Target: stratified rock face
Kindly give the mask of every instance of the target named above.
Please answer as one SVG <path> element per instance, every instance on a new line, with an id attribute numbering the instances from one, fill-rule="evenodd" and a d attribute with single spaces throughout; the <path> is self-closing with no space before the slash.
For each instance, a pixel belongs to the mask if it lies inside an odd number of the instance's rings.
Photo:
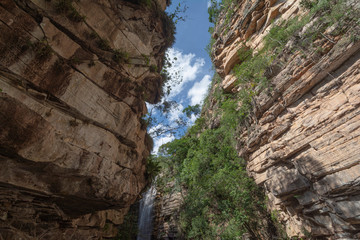
<path id="1" fill-rule="evenodd" d="M 308 49 L 305 55 L 299 51 L 283 53 L 281 68 L 272 70 L 270 95 L 264 92 L 254 98 L 255 109 L 250 129 L 239 136 L 239 154 L 248 159 L 248 171 L 258 184 L 265 187 L 271 210 L 278 212 L 279 220 L 286 224 L 286 231 L 289 236 L 301 236 L 324 237 L 328 239 L 359 239 L 360 225 L 360 68 L 360 42 L 350 37 L 354 33 L 359 34 L 359 25 L 340 35 L 331 33 L 332 29 L 326 29 L 317 44 L 322 49 L 321 53 Z M 259 50 L 262 46 L 264 37 L 271 26 L 271 20 L 287 19 L 304 14 L 297 0 L 280 1 L 241 1 L 231 19 L 230 28 L 227 33 L 218 29 L 214 35 L 217 39 L 213 53 L 216 70 L 224 79 L 222 86 L 225 91 L 236 91 L 233 84 L 236 79 L 231 74 L 231 68 L 240 62 L 236 51 L 244 46 Z M 301 40 L 300 32 L 300 41 L 287 44 L 299 44 Z M 353 0 L 353 7 L 358 7 Z M 316 28 L 309 23 L 308 27 Z"/>
<path id="2" fill-rule="evenodd" d="M 185 191 L 183 190 L 180 191 L 174 190 L 175 182 L 169 182 L 166 186 L 167 189 L 171 189 L 170 192 L 161 192 L 162 188 L 158 190 L 155 200 L 154 209 L 154 221 L 153 238 L 156 239 L 166 240 L 171 239 L 183 239 L 180 229 L 180 225 L 179 221 L 181 208 L 182 204 L 183 204 Z"/>
<path id="3" fill-rule="evenodd" d="M 159 73 L 150 71 L 149 66 L 156 65 L 160 70 L 166 45 L 164 9 L 153 0 L 151 6 L 138 4 L 134 1 L 106 0 L 102 1 L 88 0 L 73 1 L 69 0 L 46 1 L 1 0 L 0 5 L 0 193 L 0 239 L 26 239 L 34 237 L 40 239 L 94 239 L 116 235 L 115 225 L 120 224 L 129 206 L 134 202 L 146 183 L 145 174 L 145 160 L 149 153 L 146 131 L 140 120 L 146 112 L 145 101 L 157 102 L 161 94 L 161 78 Z"/>

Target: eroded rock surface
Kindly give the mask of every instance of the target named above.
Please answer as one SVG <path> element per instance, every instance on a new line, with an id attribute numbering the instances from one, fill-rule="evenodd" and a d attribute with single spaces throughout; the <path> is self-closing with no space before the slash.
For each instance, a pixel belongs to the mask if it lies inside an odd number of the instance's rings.
<path id="1" fill-rule="evenodd" d="M 116 236 L 116 225 L 121 224 L 123 216 L 145 186 L 145 160 L 149 153 L 149 140 L 146 136 L 146 127 L 142 126 L 141 118 L 146 112 L 145 100 L 153 103 L 159 101 L 162 81 L 159 73 L 150 71 L 150 66 L 154 65 L 161 70 L 164 53 L 167 46 L 166 17 L 163 13 L 167 1 L 153 1 L 150 6 L 128 1 L 102 1 L 82 0 L 78 1 L 4 0 L 0 2 L 0 152 L 0 236 L 4 239 L 95 239 Z"/>
<path id="2" fill-rule="evenodd" d="M 320 52 L 310 48 L 286 52 L 281 55 L 281 67 L 272 69 L 270 80 L 271 91 L 264 91 L 253 99 L 254 110 L 248 128 L 239 135 L 238 153 L 248 160 L 248 171 L 258 184 L 263 186 L 269 199 L 270 210 L 278 214 L 278 220 L 285 224 L 288 236 L 336 239 L 359 239 L 360 225 L 360 190 L 359 186 L 360 170 L 360 41 L 351 37 L 360 33 L 359 25 L 355 25 L 344 33 L 338 34 L 332 32 L 334 28 L 324 29 L 315 43 L 322 51 Z M 305 12 L 299 5 L 300 1 L 252 1 L 242 1 L 236 6 L 227 29 L 220 23 L 213 34 L 216 39 L 213 52 L 216 70 L 224 80 L 221 85 L 227 92 L 236 91 L 235 80 L 231 71 L 235 64 L 241 64 L 237 52 L 243 47 L 260 50 L 264 43 L 264 38 L 271 27 L 271 21 L 288 20 L 296 16 L 302 16 Z M 291 45 L 301 44 L 301 31 L 298 41 L 290 40 L 285 49 L 291 49 Z M 354 9 L 359 7 L 358 2 L 348 1 Z M 316 28 L 309 23 L 308 27 Z"/>
<path id="3" fill-rule="evenodd" d="M 153 239 L 161 239 L 165 240 L 170 239 L 183 239 L 183 237 L 180 228 L 180 213 L 182 204 L 184 200 L 185 190 L 178 191 L 177 189 L 174 189 L 175 183 L 170 181 L 166 186 L 167 189 L 172 189 L 168 192 L 162 192 L 160 188 L 157 194 L 155 199 L 154 210 L 154 220 Z"/>

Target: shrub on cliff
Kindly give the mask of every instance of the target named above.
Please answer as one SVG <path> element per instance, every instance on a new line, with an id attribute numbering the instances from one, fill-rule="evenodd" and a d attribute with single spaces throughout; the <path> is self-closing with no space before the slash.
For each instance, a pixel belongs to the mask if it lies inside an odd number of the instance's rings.
<path id="1" fill-rule="evenodd" d="M 222 12 L 224 13 L 232 10 L 231 7 L 234 6 L 232 5 L 237 3 L 241 0 L 220 0 L 222 1 L 216 0 L 211 0 L 210 2 L 210 6 L 208 7 L 209 21 L 210 22 L 216 24 L 218 21 L 219 16 Z"/>
<path id="2" fill-rule="evenodd" d="M 168 13 L 167 12 L 163 12 L 161 16 L 162 21 L 167 44 L 166 43 L 166 48 L 171 47 L 175 41 L 176 25 L 179 21 L 185 21 L 185 17 L 184 14 L 187 10 L 187 6 L 180 3 L 179 3 L 172 12 Z"/>
<path id="3" fill-rule="evenodd" d="M 161 21 L 162 20 L 165 37 L 166 43 L 166 48 L 170 47 L 174 44 L 175 40 L 176 26 L 174 21 L 168 14 L 164 13 L 163 13 L 161 17 Z"/>
<path id="4" fill-rule="evenodd" d="M 85 16 L 83 16 L 76 10 L 72 4 L 74 0 L 57 0 L 55 3 L 55 8 L 58 13 L 60 13 L 64 14 L 72 21 L 76 22 L 80 22 L 84 20 L 85 18 Z"/>
<path id="5" fill-rule="evenodd" d="M 180 220 L 182 231 L 188 239 L 235 239 L 248 231 L 257 238 L 257 230 L 262 228 L 256 220 L 257 214 L 265 214 L 264 197 L 261 191 L 252 180 L 247 176 L 244 161 L 238 157 L 234 145 L 234 123 L 238 122 L 238 113 L 234 104 L 226 103 L 223 108 L 225 112 L 221 126 L 217 129 L 204 129 L 203 121 L 199 120 L 189 131 L 187 136 L 164 145 L 160 149 L 160 156 L 156 159 L 164 169 L 162 178 L 158 179 L 160 188 L 164 188 L 167 182 L 175 180 L 178 185 L 186 189 L 187 193 L 184 204 L 181 210 Z M 171 191 L 176 188 L 166 190 Z"/>
<path id="6" fill-rule="evenodd" d="M 160 186 L 164 186 L 168 179 L 175 180 L 187 193 L 180 217 L 182 230 L 188 239 L 238 239 L 246 232 L 251 234 L 253 239 L 261 239 L 258 233 L 266 227 L 272 226 L 271 219 L 265 209 L 265 198 L 261 190 L 256 185 L 252 179 L 248 177 L 245 168 L 245 161 L 239 158 L 235 149 L 236 128 L 246 125 L 246 119 L 252 110 L 252 98 L 264 90 L 272 91 L 267 85 L 267 78 L 271 79 L 271 74 L 267 74 L 267 70 L 271 69 L 273 60 L 281 61 L 281 56 L 284 52 L 301 51 L 304 46 L 314 48 L 313 41 L 320 38 L 326 38 L 323 33 L 329 27 L 339 28 L 341 32 L 334 32 L 340 34 L 347 28 L 343 24 L 347 22 L 353 24 L 359 23 L 359 14 L 354 14 L 354 10 L 345 7 L 344 1 L 320 0 L 316 1 L 303 1 L 302 5 L 310 9 L 307 15 L 274 25 L 265 39 L 265 45 L 263 49 L 254 54 L 251 50 L 241 49 L 239 55 L 241 63 L 234 68 L 232 73 L 238 77 L 238 92 L 234 94 L 221 93 L 220 84 L 216 85 L 220 90 L 214 93 L 213 99 L 219 108 L 212 116 L 218 114 L 221 118 L 221 125 L 215 129 L 206 129 L 203 118 L 188 131 L 187 136 L 167 144 L 161 147 L 160 155 L 157 159 L 166 171 L 163 176 Z M 303 27 L 313 19 L 319 28 L 303 30 Z M 216 21 L 217 9 L 210 9 L 210 21 Z M 213 0 L 212 4 L 217 7 L 217 1 Z M 290 39 L 296 44 L 288 44 Z M 275 213 L 272 221 L 276 221 Z"/>

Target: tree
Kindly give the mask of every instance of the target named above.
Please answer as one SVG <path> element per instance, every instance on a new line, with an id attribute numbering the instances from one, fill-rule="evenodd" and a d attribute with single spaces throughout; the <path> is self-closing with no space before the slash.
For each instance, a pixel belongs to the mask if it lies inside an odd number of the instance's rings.
<path id="1" fill-rule="evenodd" d="M 211 0 L 210 5 L 210 7 L 208 9 L 209 18 L 209 22 L 214 23 L 214 25 L 217 21 L 218 15 L 219 15 L 221 10 L 220 5 L 217 0 Z"/>
<path id="2" fill-rule="evenodd" d="M 149 133 L 151 137 L 156 138 L 166 134 L 169 134 L 173 136 L 180 136 L 185 132 L 191 121 L 191 118 L 200 115 L 200 106 L 199 104 L 192 106 L 190 105 L 181 111 L 180 106 L 176 101 L 166 100 L 166 99 L 158 104 L 152 106 L 149 112 L 143 119 L 147 126 Z M 173 119 L 174 112 L 178 111 L 184 114 L 179 114 L 178 119 Z"/>

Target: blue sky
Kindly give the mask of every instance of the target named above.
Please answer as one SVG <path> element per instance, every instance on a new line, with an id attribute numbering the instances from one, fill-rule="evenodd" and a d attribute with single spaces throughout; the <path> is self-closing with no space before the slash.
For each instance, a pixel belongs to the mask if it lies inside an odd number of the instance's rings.
<path id="1" fill-rule="evenodd" d="M 207 11 L 208 5 L 208 0 L 189 0 L 185 1 L 173 0 L 172 4 L 167 10 L 171 12 L 179 3 L 184 4 L 189 7 L 188 8 L 185 14 L 186 18 L 186 22 L 178 22 L 177 27 L 176 42 L 174 46 L 176 48 L 183 49 L 187 51 L 192 53 L 196 53 L 198 57 L 204 58 L 206 61 L 208 66 L 211 67 L 211 65 L 209 57 L 205 50 L 205 48 L 208 43 L 210 39 L 210 34 L 208 33 L 208 29 L 210 26 L 208 19 L 208 15 Z"/>
<path id="2" fill-rule="evenodd" d="M 167 51 L 171 59 L 176 58 L 175 62 L 170 70 L 170 73 L 178 72 L 182 78 L 182 82 L 176 86 L 172 85 L 172 93 L 165 99 L 177 101 L 180 107 L 171 112 L 170 121 L 173 121 L 181 116 L 183 109 L 190 105 L 201 104 L 203 99 L 206 95 L 213 74 L 211 61 L 205 49 L 206 46 L 210 40 L 210 35 L 207 30 L 211 25 L 208 20 L 208 15 L 207 11 L 208 5 L 208 0 L 172 0 L 172 5 L 166 10 L 172 13 L 179 3 L 188 7 L 184 15 L 186 21 L 179 21 L 176 28 L 176 40 L 174 45 Z M 176 138 L 171 135 L 164 135 L 154 139 L 154 152 L 156 155 L 159 146 Z M 151 133 L 153 129 L 148 130 Z M 196 119 L 192 118 L 192 122 Z"/>

